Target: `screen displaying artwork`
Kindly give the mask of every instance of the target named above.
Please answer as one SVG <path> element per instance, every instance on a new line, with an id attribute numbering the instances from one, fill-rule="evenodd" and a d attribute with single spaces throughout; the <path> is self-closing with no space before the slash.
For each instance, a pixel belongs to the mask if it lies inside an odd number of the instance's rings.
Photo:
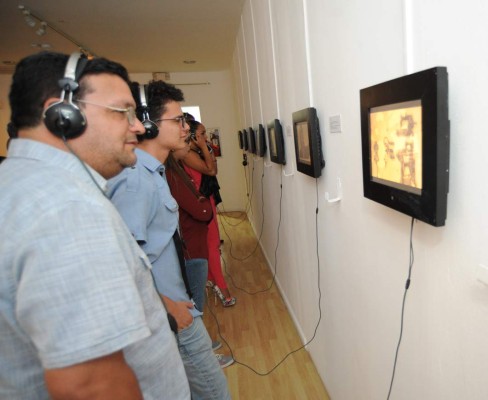
<path id="1" fill-rule="evenodd" d="M 308 132 L 308 121 L 304 121 L 296 124 L 297 137 L 298 149 L 298 158 L 301 163 L 312 166 L 311 158 L 310 144 Z"/>
<path id="2" fill-rule="evenodd" d="M 293 124 L 295 151 L 297 166 L 298 171 L 315 178 L 321 177 L 321 171 L 325 164 L 322 151 L 322 145 L 319 126 L 319 122 L 315 108 L 310 107 L 305 109 L 294 112 L 292 116 Z"/>
<path id="3" fill-rule="evenodd" d="M 238 141 L 239 147 L 240 149 L 244 149 L 244 146 L 243 135 L 242 131 L 239 130 L 238 133 Z"/>
<path id="4" fill-rule="evenodd" d="M 268 122 L 267 127 L 269 147 L 270 157 L 271 161 L 275 163 L 284 165 L 286 162 L 285 158 L 284 141 L 282 129 L 280 122 L 277 118 Z"/>
<path id="5" fill-rule="evenodd" d="M 256 155 L 259 157 L 264 157 L 266 153 L 267 148 L 266 145 L 266 141 L 264 127 L 262 124 L 259 124 L 258 128 L 256 132 Z"/>
<path id="6" fill-rule="evenodd" d="M 373 181 L 399 188 L 413 193 L 420 194 L 422 189 L 422 109 L 420 100 L 412 101 L 376 107 L 371 108 L 369 116 L 370 120 L 371 170 L 371 176 Z"/>
<path id="7" fill-rule="evenodd" d="M 447 197 L 449 189 L 449 156 L 450 126 L 448 114 L 448 76 L 446 67 L 436 67 L 391 80 L 360 90 L 361 130 L 363 177 L 363 191 L 365 197 L 388 207 L 434 226 L 443 226 L 447 217 Z"/>
<path id="8" fill-rule="evenodd" d="M 247 132 L 248 146 L 248 151 L 251 153 L 256 154 L 256 134 L 253 128 L 251 127 L 250 126 Z"/>

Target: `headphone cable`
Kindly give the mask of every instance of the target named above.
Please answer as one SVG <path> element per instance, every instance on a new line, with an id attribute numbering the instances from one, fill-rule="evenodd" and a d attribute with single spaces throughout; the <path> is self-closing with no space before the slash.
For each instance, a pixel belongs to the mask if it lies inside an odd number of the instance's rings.
<path id="1" fill-rule="evenodd" d="M 247 368 L 259 376 L 266 376 L 271 374 L 275 370 L 291 355 L 303 349 L 311 343 L 315 339 L 322 317 L 322 311 L 321 304 L 322 294 L 320 284 L 320 262 L 319 251 L 318 228 L 318 214 L 319 210 L 318 205 L 319 198 L 318 193 L 318 181 L 316 177 L 316 214 L 315 221 L 316 243 L 317 267 L 317 271 L 318 277 L 317 281 L 319 296 L 318 303 L 319 317 L 312 336 L 306 343 L 296 349 L 289 352 L 271 369 L 265 372 L 259 372 L 247 364 L 240 361 L 235 358 L 232 348 L 223 336 L 221 335 L 220 326 L 217 318 L 209 306 L 208 308 L 216 323 L 219 336 L 228 347 L 232 357 L 234 359 L 235 363 Z"/>
<path id="2" fill-rule="evenodd" d="M 410 286 L 411 280 L 411 274 L 414 261 L 414 254 L 412 236 L 413 238 L 413 231 L 414 219 L 413 216 L 411 221 L 410 240 L 410 256 L 408 274 L 403 297 L 401 314 L 401 318 L 400 333 L 395 355 L 394 363 L 390 385 L 389 391 L 388 393 L 387 400 L 390 398 L 391 393 L 395 376 L 396 367 L 398 358 L 399 350 L 403 334 L 404 318 L 405 305 L 406 301 L 407 292 Z"/>

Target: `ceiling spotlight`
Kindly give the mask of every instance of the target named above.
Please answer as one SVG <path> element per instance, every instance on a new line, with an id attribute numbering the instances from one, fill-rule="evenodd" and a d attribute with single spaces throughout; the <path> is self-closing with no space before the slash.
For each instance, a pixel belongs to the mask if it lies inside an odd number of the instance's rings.
<path id="1" fill-rule="evenodd" d="M 29 10 L 25 9 L 22 12 L 24 16 L 24 19 L 28 26 L 33 27 L 36 25 L 36 21 L 35 20 L 31 15 Z"/>
<path id="2" fill-rule="evenodd" d="M 52 48 L 52 45 L 49 43 L 31 43 L 31 47 L 33 48 L 37 48 L 41 49 L 48 50 Z"/>
<path id="3" fill-rule="evenodd" d="M 47 23 L 44 21 L 43 20 L 40 24 L 40 25 L 39 29 L 36 30 L 36 34 L 39 36 L 42 36 L 46 34 Z"/>

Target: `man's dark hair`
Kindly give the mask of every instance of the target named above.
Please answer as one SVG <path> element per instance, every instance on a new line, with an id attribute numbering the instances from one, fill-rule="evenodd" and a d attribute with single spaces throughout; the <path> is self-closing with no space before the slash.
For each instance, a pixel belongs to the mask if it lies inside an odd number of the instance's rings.
<path id="1" fill-rule="evenodd" d="M 145 89 L 147 108 L 150 120 L 153 121 L 159 120 L 166 110 L 166 105 L 171 101 L 180 102 L 184 101 L 184 96 L 182 91 L 173 85 L 160 80 L 157 81 L 153 80 L 147 84 Z M 137 82 L 132 82 L 130 86 L 131 87 L 131 91 L 137 106 L 136 111 L 138 119 L 142 121 L 145 108 L 142 106 L 140 96 L 140 84 Z M 139 143 L 147 137 L 144 135 L 138 135 Z"/>
<path id="2" fill-rule="evenodd" d="M 162 115 L 166 110 L 166 104 L 172 101 L 179 102 L 184 101 L 184 96 L 182 91 L 173 85 L 160 80 L 156 81 L 152 80 L 146 86 L 146 98 L 149 114 L 149 118 L 153 121 L 160 119 Z M 142 109 L 139 93 L 139 84 L 135 81 L 131 86 L 132 93 L 137 105 L 137 115 L 140 120 L 142 118 L 143 108 Z"/>
<path id="3" fill-rule="evenodd" d="M 64 75 L 69 56 L 65 54 L 50 52 L 42 52 L 23 58 L 17 65 L 13 77 L 9 95 L 11 111 L 11 123 L 15 130 L 37 126 L 41 122 L 45 101 L 50 98 L 60 96 L 61 90 L 58 82 Z M 88 61 L 79 79 L 80 88 L 74 93 L 73 100 L 79 99 L 93 90 L 86 83 L 82 78 L 86 76 L 106 73 L 116 75 L 120 77 L 129 84 L 130 80 L 126 69 L 121 64 L 102 58 L 95 58 Z"/>

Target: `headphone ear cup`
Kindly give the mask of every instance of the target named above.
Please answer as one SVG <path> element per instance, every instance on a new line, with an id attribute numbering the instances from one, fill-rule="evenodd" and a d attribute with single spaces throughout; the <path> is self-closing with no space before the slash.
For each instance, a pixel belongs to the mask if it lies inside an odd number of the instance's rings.
<path id="1" fill-rule="evenodd" d="M 58 103 L 54 103 L 45 110 L 44 115 L 44 122 L 48 130 L 56 136 L 61 138 L 72 139 L 81 135 L 86 128 L 86 119 L 82 111 L 72 104 L 62 102 Z"/>
<path id="2" fill-rule="evenodd" d="M 159 132 L 159 129 L 157 125 L 152 121 L 148 119 L 144 120 L 142 123 L 145 129 L 145 132 L 144 137 L 147 139 L 153 139 L 157 137 Z"/>

